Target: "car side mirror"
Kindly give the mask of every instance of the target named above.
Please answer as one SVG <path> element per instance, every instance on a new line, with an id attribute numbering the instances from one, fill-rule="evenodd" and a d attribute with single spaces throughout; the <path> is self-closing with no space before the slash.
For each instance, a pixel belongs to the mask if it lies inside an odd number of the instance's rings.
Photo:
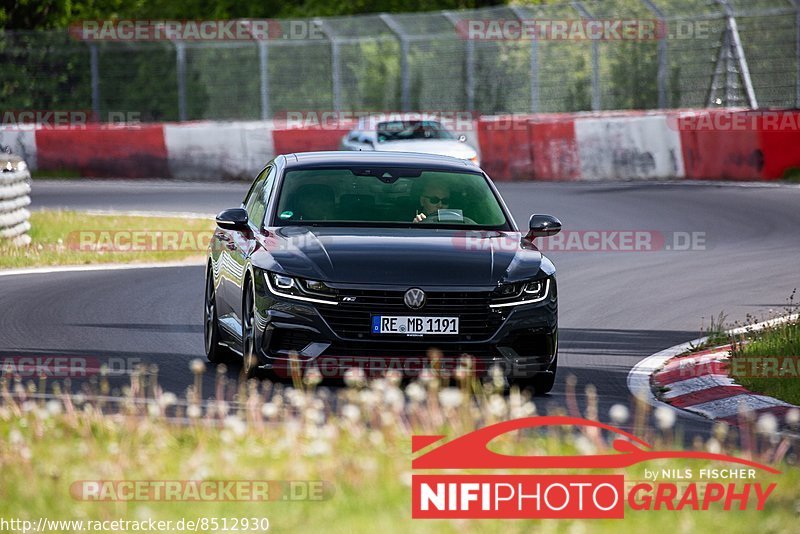
<path id="1" fill-rule="evenodd" d="M 242 208 L 232 208 L 220 212 L 216 217 L 216 222 L 219 227 L 225 229 L 243 231 L 249 229 L 247 211 Z"/>
<path id="2" fill-rule="evenodd" d="M 544 214 L 535 214 L 531 216 L 529 223 L 529 232 L 526 237 L 531 240 L 537 237 L 547 237 L 555 235 L 561 231 L 562 225 L 559 219 L 553 216 Z"/>
<path id="3" fill-rule="evenodd" d="M 462 134 L 457 137 L 458 141 L 463 143 L 466 142 L 467 138 L 466 135 Z"/>

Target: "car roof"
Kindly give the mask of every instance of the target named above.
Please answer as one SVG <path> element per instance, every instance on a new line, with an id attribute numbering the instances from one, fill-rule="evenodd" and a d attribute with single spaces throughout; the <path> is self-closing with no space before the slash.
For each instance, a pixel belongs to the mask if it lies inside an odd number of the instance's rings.
<path id="1" fill-rule="evenodd" d="M 390 167 L 421 167 L 438 170 L 445 170 L 455 172 L 463 172 L 482 173 L 480 169 L 470 161 L 448 156 L 406 152 L 360 151 L 325 151 L 321 152 L 307 152 L 293 153 L 285 155 L 286 169 L 323 167 L 331 165 L 336 166 L 351 166 L 376 165 Z"/>

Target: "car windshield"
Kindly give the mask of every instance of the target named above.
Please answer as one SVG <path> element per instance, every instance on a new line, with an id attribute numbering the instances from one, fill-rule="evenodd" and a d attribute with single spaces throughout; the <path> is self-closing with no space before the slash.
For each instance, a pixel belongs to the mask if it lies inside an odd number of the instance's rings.
<path id="1" fill-rule="evenodd" d="M 369 168 L 290 170 L 285 175 L 280 190 L 273 226 L 298 225 L 342 226 L 406 226 L 422 228 L 447 227 L 502 230 L 511 228 L 497 197 L 483 174 L 450 172 L 436 170 L 404 169 L 371 167 Z"/>
<path id="2" fill-rule="evenodd" d="M 441 123 L 436 121 L 420 120 L 392 121 L 382 122 L 377 125 L 377 139 L 379 143 L 404 140 L 445 139 L 451 140 L 455 138 L 453 134 L 444 128 Z"/>

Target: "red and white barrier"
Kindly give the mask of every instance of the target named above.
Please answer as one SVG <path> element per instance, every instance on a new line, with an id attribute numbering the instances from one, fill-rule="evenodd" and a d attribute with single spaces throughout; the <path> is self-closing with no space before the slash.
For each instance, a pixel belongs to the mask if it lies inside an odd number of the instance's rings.
<path id="1" fill-rule="evenodd" d="M 484 169 L 497 181 L 566 180 L 589 181 L 610 180 L 695 179 L 773 180 L 781 178 L 791 169 L 800 167 L 800 110 L 749 111 L 745 110 L 682 110 L 676 111 L 583 113 L 483 116 L 462 132 L 478 147 Z M 52 127 L 33 130 L 29 128 L 0 130 L 0 141 L 25 157 L 32 169 L 79 172 L 82 176 L 134 178 L 145 177 L 171 177 L 185 179 L 219 179 L 229 177 L 251 178 L 276 154 L 316 150 L 336 150 L 352 124 L 299 127 L 276 121 L 203 122 L 148 124 L 138 126 L 90 125 L 72 128 Z"/>
<path id="2" fill-rule="evenodd" d="M 276 154 L 273 144 L 274 127 L 271 121 L 249 121 L 247 122 L 206 122 L 168 123 L 164 125 L 164 137 L 167 154 L 169 173 L 171 177 L 185 179 L 215 179 L 253 176 Z"/>

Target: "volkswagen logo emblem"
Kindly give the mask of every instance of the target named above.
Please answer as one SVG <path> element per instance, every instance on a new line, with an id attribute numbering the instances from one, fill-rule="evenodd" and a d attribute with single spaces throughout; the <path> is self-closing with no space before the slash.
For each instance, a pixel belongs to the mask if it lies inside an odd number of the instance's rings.
<path id="1" fill-rule="evenodd" d="M 418 288 L 411 288 L 405 292 L 404 297 L 404 302 L 409 308 L 414 309 L 418 309 L 422 308 L 425 304 L 426 300 L 426 295 L 424 291 Z"/>

